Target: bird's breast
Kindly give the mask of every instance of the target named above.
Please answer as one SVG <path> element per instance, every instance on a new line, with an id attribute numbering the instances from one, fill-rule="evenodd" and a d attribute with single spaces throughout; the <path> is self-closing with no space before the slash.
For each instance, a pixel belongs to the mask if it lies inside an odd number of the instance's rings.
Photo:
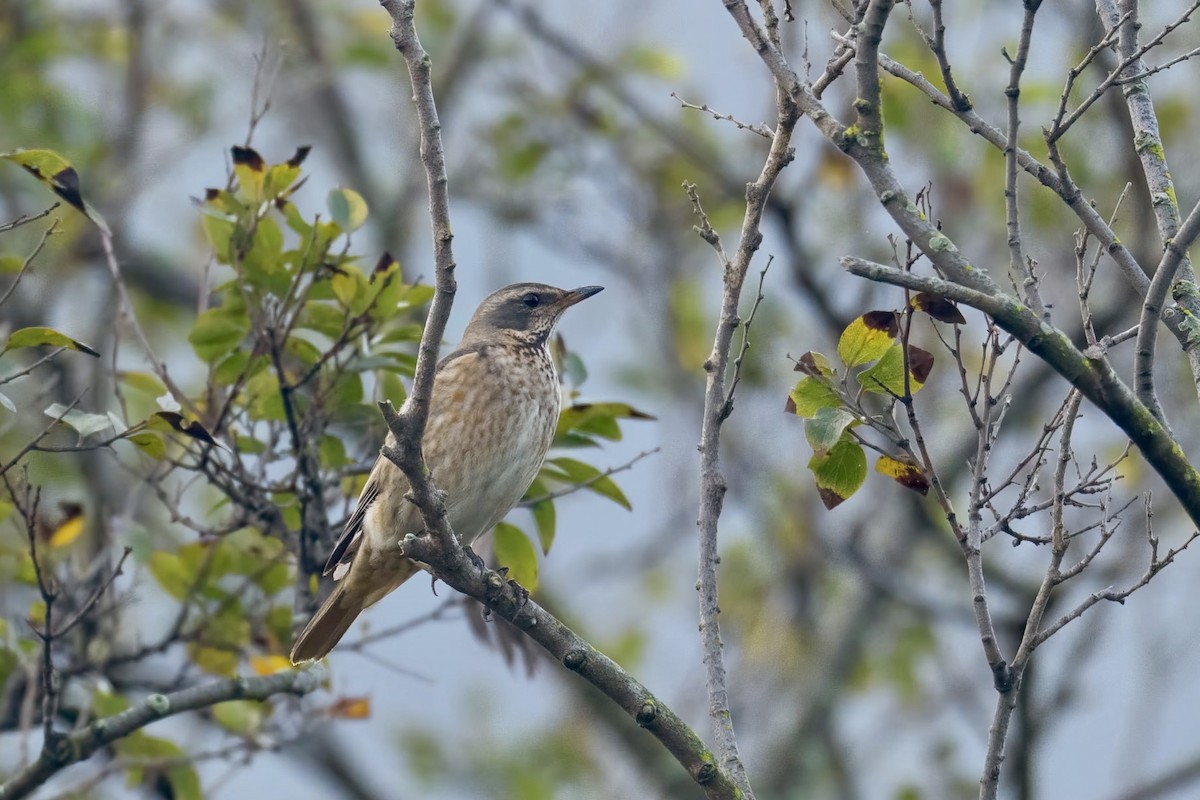
<path id="1" fill-rule="evenodd" d="M 436 484 L 447 492 L 447 509 L 450 525 L 467 544 L 495 525 L 520 499 L 541 467 L 552 439 L 559 414 L 560 391 L 553 365 L 544 349 L 496 347 L 459 357 L 439 371 L 423 447 Z"/>

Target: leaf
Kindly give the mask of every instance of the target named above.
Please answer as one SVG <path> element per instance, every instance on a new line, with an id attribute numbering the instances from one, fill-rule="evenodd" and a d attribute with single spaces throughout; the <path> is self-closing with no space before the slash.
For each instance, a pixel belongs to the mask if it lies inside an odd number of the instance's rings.
<path id="1" fill-rule="evenodd" d="M 156 433 L 149 431 L 142 431 L 126 437 L 126 439 L 132 443 L 148 455 L 156 459 L 161 459 L 165 457 L 166 453 L 165 441 Z"/>
<path id="2" fill-rule="evenodd" d="M 574 429 L 581 429 L 612 440 L 620 440 L 621 436 L 619 427 L 605 427 L 593 425 L 598 420 L 612 421 L 618 418 L 650 420 L 655 420 L 654 416 L 640 411 L 625 403 L 611 402 L 601 403 L 582 403 L 569 406 L 561 411 L 556 428 L 556 439 Z"/>
<path id="3" fill-rule="evenodd" d="M 179 554 L 160 550 L 156 550 L 151 555 L 149 565 L 150 572 L 165 592 L 174 599 L 183 600 L 188 594 L 197 577 L 196 570 L 186 564 Z"/>
<path id="4" fill-rule="evenodd" d="M 236 653 L 225 648 L 207 647 L 194 643 L 188 643 L 187 650 L 189 659 L 202 670 L 210 674 L 225 677 L 232 677 L 237 673 L 238 658 Z"/>
<path id="5" fill-rule="evenodd" d="M 215 704 L 211 709 L 213 718 L 222 728 L 236 735 L 247 736 L 256 732 L 260 729 L 265 718 L 263 702 L 249 700 L 232 700 Z"/>
<path id="6" fill-rule="evenodd" d="M 926 495 L 930 487 L 930 483 L 918 466 L 907 458 L 897 458 L 885 455 L 881 455 L 877 460 L 875 468 L 878 473 L 888 476 L 905 487 Z"/>
<path id="7" fill-rule="evenodd" d="M 37 149 L 29 150 L 20 149 L 0 154 L 0 158 L 9 160 L 21 166 L 44 183 L 60 198 L 81 212 L 100 228 L 106 235 L 110 235 L 109 229 L 103 218 L 82 196 L 79 175 L 70 162 L 54 151 L 46 149 Z"/>
<path id="8" fill-rule="evenodd" d="M 538 568 L 536 552 L 530 540 L 520 528 L 505 522 L 501 522 L 496 525 L 493 535 L 494 551 L 497 562 L 503 567 L 507 567 L 509 577 L 531 592 L 535 592 L 538 584 Z"/>
<path id="9" fill-rule="evenodd" d="M 334 293 L 342 304 L 353 313 L 361 313 L 356 307 L 356 299 L 366 295 L 367 283 L 361 272 L 355 267 L 348 265 L 339 268 L 329 281 Z"/>
<path id="10" fill-rule="evenodd" d="M 553 500 L 547 499 L 535 503 L 529 506 L 533 516 L 538 533 L 539 542 L 544 553 L 548 553 L 554 539 L 556 530 L 556 512 Z M 523 500 L 535 499 L 549 494 L 549 489 L 541 479 L 535 479 L 525 493 Z"/>
<path id="11" fill-rule="evenodd" d="M 73 429 L 83 438 L 105 431 L 112 427 L 112 422 L 106 414 L 96 414 L 84 412 L 74 409 L 68 410 L 68 407 L 58 403 L 54 403 L 43 412 L 47 416 L 59 420 Z"/>
<path id="12" fill-rule="evenodd" d="M 348 233 L 358 229 L 365 221 L 368 215 L 368 207 L 363 197 L 356 191 L 346 188 L 338 188 L 330 191 L 327 197 L 327 205 L 331 215 L 331 219 L 344 231 Z"/>
<path id="13" fill-rule="evenodd" d="M 119 756 L 137 764 L 127 769 L 131 785 L 141 784 L 148 772 L 157 773 L 156 769 L 151 766 L 155 761 L 171 765 L 161 770 L 169 784 L 169 795 L 176 800 L 203 800 L 200 781 L 194 766 L 187 761 L 187 755 L 181 747 L 170 740 L 149 735 L 142 729 L 115 743 L 115 748 Z"/>
<path id="14" fill-rule="evenodd" d="M 803 417 L 813 417 L 817 411 L 823 408 L 839 408 L 843 406 L 842 401 L 832 387 L 823 379 L 809 376 L 800 380 L 789 394 L 785 407 L 785 411 Z"/>
<path id="15" fill-rule="evenodd" d="M 202 227 L 212 246 L 216 258 L 219 263 L 230 264 L 235 260 L 231 245 L 236 226 L 233 221 L 227 218 L 206 214 L 201 217 Z"/>
<path id="16" fill-rule="evenodd" d="M 924 312 L 938 321 L 955 324 L 965 324 L 966 320 L 956 305 L 943 297 L 926 292 L 921 292 L 912 296 L 911 301 L 912 306 Z"/>
<path id="17" fill-rule="evenodd" d="M 232 146 L 231 151 L 233 165 L 238 184 L 238 194 L 240 198 L 253 203 L 261 202 L 264 196 L 265 163 L 261 156 L 254 149 L 246 147 Z"/>
<path id="18" fill-rule="evenodd" d="M 833 378 L 834 372 L 827 357 L 820 353 L 812 351 L 807 351 L 797 361 L 793 370 L 818 378 Z"/>
<path id="19" fill-rule="evenodd" d="M 2 351 L 21 348 L 39 346 L 48 346 L 63 347 L 82 352 L 95 357 L 99 357 L 100 353 L 89 346 L 54 329 L 47 327 L 28 327 L 17 330 L 10 334 Z"/>
<path id="20" fill-rule="evenodd" d="M 222 308 L 204 310 L 196 319 L 188 338 L 198 357 L 210 364 L 234 350 L 244 339 L 249 329 L 249 321 L 245 314 Z"/>
<path id="21" fill-rule="evenodd" d="M 557 457 L 546 462 L 560 469 L 567 482 L 581 485 L 590 480 L 585 488 L 606 497 L 628 510 L 632 510 L 631 504 L 610 476 L 602 476 L 602 471 L 595 467 L 575 459 L 564 457 Z M 556 480 L 562 481 L 562 477 L 556 477 Z"/>
<path id="22" fill-rule="evenodd" d="M 264 655 L 260 656 L 250 656 L 249 661 L 252 669 L 256 675 L 263 676 L 273 674 L 288 669 L 292 666 L 290 661 L 287 657 L 280 655 Z"/>
<path id="23" fill-rule="evenodd" d="M 352 720 L 361 720 L 369 718 L 371 713 L 370 698 L 363 696 L 357 697 L 343 697 L 339 698 L 327 708 L 328 715 L 336 718 Z"/>
<path id="24" fill-rule="evenodd" d="M 842 438 L 824 455 L 814 455 L 807 465 L 813 474 L 821 500 L 827 509 L 832 509 L 851 496 L 864 482 L 866 474 L 866 458 L 862 447 L 844 433 Z"/>
<path id="25" fill-rule="evenodd" d="M 895 343 L 876 364 L 858 375 L 858 380 L 866 391 L 897 396 L 904 396 L 905 392 L 903 348 L 901 344 Z M 934 358 L 932 354 L 920 348 L 909 345 L 909 390 L 914 394 L 921 389 L 932 368 Z"/>
<path id="26" fill-rule="evenodd" d="M 167 393 L 166 388 L 156 376 L 148 372 L 132 371 L 120 373 L 120 379 L 128 387 L 156 398 Z"/>
<path id="27" fill-rule="evenodd" d="M 871 311 L 857 318 L 846 327 L 838 342 L 838 356 L 847 367 L 859 366 L 880 358 L 892 344 L 899 332 L 899 318 L 895 311 Z"/>
<path id="28" fill-rule="evenodd" d="M 154 428 L 161 429 L 165 427 L 211 445 L 221 446 L 200 422 L 195 420 L 185 422 L 185 418 L 177 412 L 161 411 L 153 413 L 146 423 Z"/>
<path id="29" fill-rule="evenodd" d="M 855 416 L 847 410 L 840 408 L 820 408 L 805 424 L 806 437 L 815 454 L 819 456 L 828 452 L 841 438 L 846 429 L 856 421 Z"/>
<path id="30" fill-rule="evenodd" d="M 66 547 L 76 540 L 84 532 L 86 521 L 81 508 L 76 506 L 73 510 L 51 535 L 48 542 L 52 548 Z"/>

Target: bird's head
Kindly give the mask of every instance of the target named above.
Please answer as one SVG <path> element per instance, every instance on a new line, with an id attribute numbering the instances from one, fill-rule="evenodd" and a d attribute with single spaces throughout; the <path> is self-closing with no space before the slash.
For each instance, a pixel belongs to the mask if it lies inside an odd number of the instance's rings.
<path id="1" fill-rule="evenodd" d="M 525 346 L 542 346 L 549 338 L 556 324 L 566 309 L 601 291 L 603 287 L 589 286 L 568 290 L 537 283 L 517 283 L 498 289 L 483 300 L 472 317 L 463 336 L 463 343 L 504 343 Z"/>

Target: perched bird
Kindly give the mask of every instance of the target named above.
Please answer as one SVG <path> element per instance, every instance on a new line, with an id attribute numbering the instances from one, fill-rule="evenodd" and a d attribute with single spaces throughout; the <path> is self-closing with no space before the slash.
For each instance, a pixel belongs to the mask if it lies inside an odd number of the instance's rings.
<path id="1" fill-rule="evenodd" d="M 560 387 L 548 346 L 552 331 L 566 309 L 603 290 L 598 285 L 565 290 L 542 284 L 523 283 L 506 286 L 485 298 L 473 315 L 457 348 L 437 365 L 422 451 L 436 486 L 445 491 L 448 522 L 465 547 L 492 529 L 521 498 L 541 468 L 555 431 L 560 407 Z M 405 498 L 410 488 L 402 472 L 382 455 L 376 462 L 324 571 L 337 581 L 334 590 L 296 640 L 290 656 L 293 663 L 319 659 L 331 651 L 362 610 L 381 600 L 420 569 L 418 564 L 404 556 L 396 544 L 407 535 L 424 529 L 419 509 Z M 396 444 L 389 432 L 388 445 Z"/>

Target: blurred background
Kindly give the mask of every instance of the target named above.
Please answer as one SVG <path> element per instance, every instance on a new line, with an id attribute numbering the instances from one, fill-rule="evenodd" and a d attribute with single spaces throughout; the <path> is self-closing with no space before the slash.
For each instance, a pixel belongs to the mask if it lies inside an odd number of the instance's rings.
<path id="1" fill-rule="evenodd" d="M 625 667 L 707 737 L 706 701 L 696 625 L 697 448 L 704 373 L 721 291 L 720 264 L 698 235 L 683 181 L 692 181 L 731 251 L 740 225 L 745 183 L 758 175 L 768 140 L 679 103 L 706 104 L 747 124 L 773 123 L 770 77 L 719 2 L 565 4 L 516 0 L 419 0 L 418 31 L 431 57 L 450 177 L 459 289 L 447 336 L 454 342 L 479 298 L 513 280 L 608 287 L 565 319 L 560 332 L 587 367 L 580 400 L 625 402 L 657 419 L 622 421 L 622 438 L 586 455 L 601 470 L 659 449 L 615 476 L 633 511 L 586 491 L 558 499 L 556 545 L 542 563 L 537 598 Z M 890 260 L 894 229 L 855 166 L 802 119 L 793 162 L 773 194 L 743 308 L 771 256 L 735 411 L 724 428 L 722 464 L 730 486 L 721 528 L 721 618 L 736 726 L 759 798 L 962 798 L 975 796 L 995 697 L 975 626 L 960 550 L 934 502 L 872 473 L 862 491 L 831 512 L 816 499 L 802 421 L 783 412 L 796 376 L 787 355 L 834 350 L 842 328 L 865 310 L 901 308 L 903 293 L 844 275 L 839 255 Z M 272 164 L 310 143 L 306 185 L 292 197 L 304 214 L 324 213 L 325 193 L 340 185 L 359 191 L 372 212 L 353 242 L 369 264 L 385 249 L 398 259 L 406 281 L 432 277 L 425 189 L 406 74 L 376 3 L 309 1 L 0 0 L 0 149 L 50 147 L 79 169 L 86 194 L 109 222 L 142 325 L 189 392 L 206 380 L 186 337 L 212 279 L 211 249 L 192 199 L 228 182 L 230 145 L 245 143 L 257 110 L 251 145 Z M 205 798 L 688 798 L 700 793 L 657 743 L 598 693 L 538 654 L 500 645 L 470 608 L 417 579 L 366 613 L 347 641 L 412 621 L 404 630 L 332 656 L 330 690 L 241 738 L 206 715 L 169 720 L 151 729 L 193 753 Z M 1189 552 L 1122 606 L 1097 606 L 1040 649 L 1025 681 L 1005 764 L 1005 797 L 1121 800 L 1200 797 L 1195 560 Z M 928 185 L 933 213 L 970 259 L 1007 284 L 1002 155 L 910 87 L 888 78 L 883 85 L 890 160 L 911 193 Z M 81 216 L 60 208 L 60 228 L 3 312 L 5 326 L 53 325 L 107 353 L 117 304 L 93 228 Z M 1100 100 L 1062 144 L 1076 181 L 1106 219 L 1130 182 L 1115 229 L 1144 265 L 1162 252 L 1120 93 Z M 77 455 L 35 454 L 30 470 L 52 500 L 82 503 L 112 529 L 111 548 L 137 535 L 189 540 L 103 451 Z M 1008 4 L 966 0 L 947 5 L 947 46 L 958 79 L 984 118 L 1003 127 L 1008 69 L 1022 14 Z M 1067 72 L 1103 34 L 1090 3 L 1068 0 L 1043 9 L 1023 88 L 1023 146 L 1045 161 L 1040 129 L 1053 117 Z M 1081 341 L 1074 254 L 1078 222 L 1058 197 L 1022 176 L 1026 252 L 1038 262 L 1056 324 Z M 974 438 L 950 359 L 924 329 L 939 362 L 916 405 L 951 497 L 964 506 Z M 1151 80 L 1165 147 L 1184 208 L 1200 193 L 1200 118 L 1194 92 L 1200 60 L 1189 60 Z M 1049 554 L 1001 535 L 985 549 L 994 615 L 1006 654 L 1014 648 Z M 993 471 L 1000 475 L 1021 461 L 1067 392 L 1063 382 L 1029 356 L 1020 363 Z M 55 361 L 56 382 L 13 393 L 18 413 L 0 412 L 0 463 L 45 425 L 43 391 L 66 403 L 112 363 Z M 1142 505 L 1135 501 L 1104 558 L 1065 592 L 1058 614 L 1094 590 L 1133 582 L 1148 561 Z M 823 69 L 843 20 L 827 3 L 796 0 L 783 32 L 794 64 Z M 60 774 L 43 796 L 178 796 L 178 786 L 134 779 L 99 760 Z M 149 636 L 171 623 L 172 603 L 140 561 L 125 571 L 127 637 Z M 1155 530 L 1168 546 L 1184 541 L 1190 526 L 1136 455 L 1122 463 L 1114 505 L 1155 491 Z M 1184 443 L 1195 446 L 1195 398 L 1183 358 L 1169 337 L 1161 342 L 1160 391 Z M 937 83 L 937 66 L 908 15 L 929 30 L 929 10 L 921 0 L 893 12 L 883 50 Z M 1109 261 L 1101 263 L 1091 299 L 1100 334 L 1135 325 L 1137 306 Z M 6 524 L 0 603 L 13 653 L 30 596 L 16 578 L 21 533 Z M 14 165 L 0 167 L 0 222 L 45 209 L 51 195 Z M 88 678 L 136 694 L 187 659 L 174 650 Z M 1087 404 L 1075 441 L 1079 462 L 1113 459 L 1125 440 Z M 12 769 L 27 743 L 13 714 L 0 735 L 0 769 Z M 1194 47 L 1200 27 L 1188 22 L 1148 59 L 1159 64 Z M 30 224 L 0 237 L 0 254 L 25 256 L 43 230 Z M 828 109 L 849 120 L 854 86 L 843 79 L 824 96 Z M 1183 10 L 1160 2 L 1142 9 L 1143 31 L 1157 31 Z M 1081 80 L 1088 92 L 1116 61 L 1105 51 Z M 148 368 L 128 336 L 118 357 L 124 370 Z M 963 339 L 978 351 L 985 322 L 970 311 Z M 346 446 L 364 459 L 378 446 L 365 430 Z M 22 675 L 15 655 L 3 675 L 9 693 Z M 1033 516 L 1022 530 L 1044 536 L 1048 520 Z M 367 698 L 365 713 L 345 713 L 346 698 Z M 515 510 L 510 521 L 530 530 L 529 511 Z M 105 412 L 99 390 L 88 410 Z M 1127 352 L 1113 356 L 1129 376 Z"/>

